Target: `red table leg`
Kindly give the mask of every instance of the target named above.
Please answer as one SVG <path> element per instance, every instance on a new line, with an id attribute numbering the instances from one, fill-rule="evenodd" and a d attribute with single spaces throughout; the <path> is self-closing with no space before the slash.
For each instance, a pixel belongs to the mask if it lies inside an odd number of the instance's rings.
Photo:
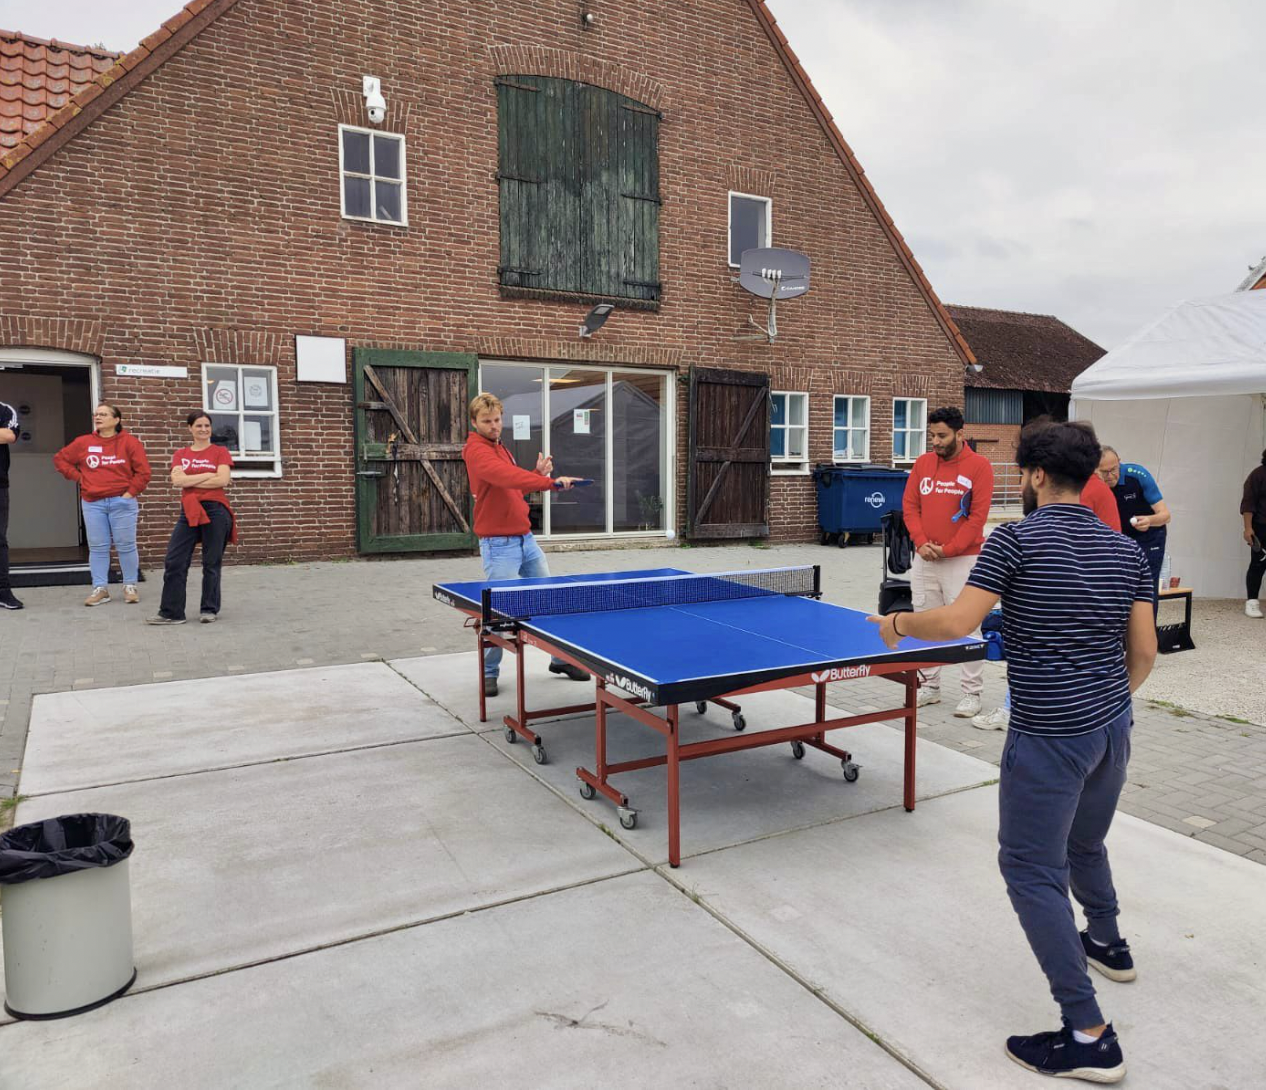
<path id="1" fill-rule="evenodd" d="M 484 689 L 484 667 L 483 663 L 485 646 L 482 631 L 482 625 L 477 619 L 474 626 L 477 642 L 477 651 L 476 662 L 478 678 L 479 708 L 479 719 L 481 723 L 487 721 L 486 700 Z"/>
<path id="2" fill-rule="evenodd" d="M 912 671 L 906 676 L 905 687 L 905 703 L 906 707 L 905 736 L 904 807 L 910 813 L 916 808 L 916 778 L 915 774 L 917 719 L 918 672 Z"/>
<path id="3" fill-rule="evenodd" d="M 668 731 L 667 736 L 667 797 L 669 828 L 669 864 L 674 868 L 680 866 L 680 789 L 679 776 L 680 770 L 679 747 L 679 710 L 677 705 L 671 705 L 667 710 Z"/>

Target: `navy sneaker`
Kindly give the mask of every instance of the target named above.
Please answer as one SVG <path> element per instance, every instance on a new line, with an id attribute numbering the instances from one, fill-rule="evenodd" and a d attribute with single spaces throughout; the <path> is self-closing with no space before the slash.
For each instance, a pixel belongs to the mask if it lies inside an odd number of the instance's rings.
<path id="1" fill-rule="evenodd" d="M 1121 1049 L 1112 1025 L 1108 1025 L 1098 1040 L 1085 1044 L 1076 1042 L 1071 1029 L 1066 1023 L 1060 1031 L 1008 1037 L 1006 1048 L 1008 1056 L 1021 1066 L 1037 1073 L 1063 1078 L 1073 1078 L 1101 1084 L 1117 1083 L 1125 1077 L 1126 1070 Z"/>
<path id="2" fill-rule="evenodd" d="M 1080 933 L 1083 949 L 1089 964 L 1108 979 L 1118 982 L 1129 982 L 1135 980 L 1137 975 L 1128 944 L 1125 940 L 1120 940 L 1107 946 L 1100 946 L 1091 939 L 1088 930 Z"/>
<path id="3" fill-rule="evenodd" d="M 11 610 L 20 610 L 24 608 L 24 604 L 13 595 L 11 591 L 6 589 L 0 592 L 0 608 Z"/>

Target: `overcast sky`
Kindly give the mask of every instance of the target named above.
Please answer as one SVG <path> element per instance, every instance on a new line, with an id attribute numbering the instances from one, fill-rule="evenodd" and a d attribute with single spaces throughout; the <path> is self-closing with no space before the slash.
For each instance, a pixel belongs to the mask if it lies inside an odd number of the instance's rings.
<path id="1" fill-rule="evenodd" d="M 1264 129 L 1266 5 L 1256 0 L 946 0 L 769 0 L 770 7 L 896 223 L 944 302 L 1055 314 L 1108 348 L 1179 299 L 1229 292 L 1266 252 L 1266 144 Z M 177 0 L 0 0 L 0 27 L 125 51 L 180 8 Z"/>

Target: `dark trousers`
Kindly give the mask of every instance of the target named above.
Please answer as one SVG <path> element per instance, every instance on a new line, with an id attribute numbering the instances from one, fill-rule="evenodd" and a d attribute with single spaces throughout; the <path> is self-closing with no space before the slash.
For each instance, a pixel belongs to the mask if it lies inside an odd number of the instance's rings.
<path id="1" fill-rule="evenodd" d="M 1157 539 L 1146 541 L 1140 540 L 1138 543 L 1143 550 L 1151 573 L 1152 583 L 1154 590 L 1159 586 L 1159 581 L 1165 555 L 1167 535 L 1162 535 Z M 1154 615 L 1158 615 L 1159 597 L 1154 596 Z"/>
<path id="2" fill-rule="evenodd" d="M 1253 531 L 1261 547 L 1257 550 L 1251 553 L 1250 563 L 1246 577 L 1246 597 L 1250 600 L 1259 598 L 1264 575 L 1266 575 L 1266 524 L 1254 519 L 1252 523 Z M 0 528 L 0 536 L 2 536 L 2 528 Z"/>
<path id="3" fill-rule="evenodd" d="M 1126 777 L 1133 713 L 1128 709 L 1105 728 L 1070 738 L 1048 738 L 1009 731 L 1004 749 L 999 786 L 999 864 L 1014 910 L 1064 1017 L 1078 1030 L 1103 1023 L 1090 978 L 1069 894 L 1083 907 L 1091 937 L 1104 944 L 1118 941 L 1118 904 L 1104 842 Z"/>
<path id="4" fill-rule="evenodd" d="M 174 619 L 185 619 L 185 611 L 187 578 L 195 547 L 202 543 L 202 585 L 200 613 L 218 614 L 220 606 L 221 567 L 225 547 L 232 528 L 232 517 L 222 504 L 207 500 L 202 505 L 210 518 L 210 523 L 195 527 L 190 525 L 182 511 L 170 539 L 165 559 L 164 578 L 159 615 Z"/>
<path id="5" fill-rule="evenodd" d="M 9 518 L 9 490 L 7 486 L 0 486 L 0 591 L 10 590 L 9 567 L 9 548 L 7 538 L 7 530 Z"/>

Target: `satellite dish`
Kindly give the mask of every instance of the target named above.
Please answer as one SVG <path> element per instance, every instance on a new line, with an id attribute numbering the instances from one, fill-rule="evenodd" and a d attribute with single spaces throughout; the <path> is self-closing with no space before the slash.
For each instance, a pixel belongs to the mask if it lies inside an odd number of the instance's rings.
<path id="1" fill-rule="evenodd" d="M 770 300 L 767 325 L 763 327 L 749 316 L 749 320 L 771 344 L 777 336 L 776 315 L 776 301 L 800 297 L 810 289 L 810 259 L 806 254 L 782 248 L 753 248 L 743 252 L 740 261 L 740 272 L 735 282 L 753 295 Z"/>

